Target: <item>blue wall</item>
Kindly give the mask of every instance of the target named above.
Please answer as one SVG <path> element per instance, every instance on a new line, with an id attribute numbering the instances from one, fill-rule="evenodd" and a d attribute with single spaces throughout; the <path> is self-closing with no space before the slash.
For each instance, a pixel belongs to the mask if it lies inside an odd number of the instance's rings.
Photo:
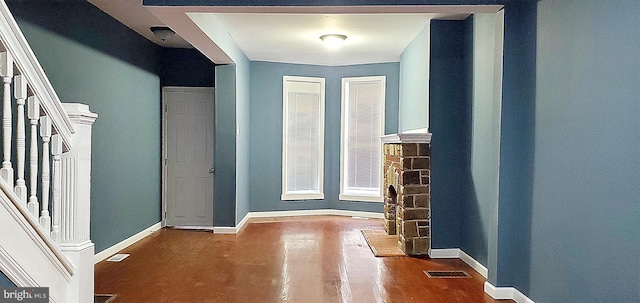
<path id="1" fill-rule="evenodd" d="M 400 132 L 429 127 L 429 99 L 430 87 L 429 83 L 430 77 L 430 38 L 431 34 L 429 21 L 424 28 L 412 41 L 405 49 L 401 55 L 400 62 L 399 120 L 398 127 Z"/>
<path id="2" fill-rule="evenodd" d="M 499 197 L 498 214 L 498 243 L 497 286 L 513 286 L 524 293 L 528 293 L 529 283 L 532 185 L 533 166 L 535 93 L 536 79 L 535 67 L 536 11 L 536 1 L 514 5 L 508 4 L 505 8 L 505 44 L 503 94 L 501 128 Z"/>
<path id="3" fill-rule="evenodd" d="M 535 93 L 535 130 L 533 176 L 533 194 L 531 216 L 531 242 L 530 295 L 537 302 L 640 302 L 640 87 L 640 5 L 635 1 L 575 1 L 540 1 L 537 10 L 537 59 L 536 63 L 537 83 Z"/>
<path id="4" fill-rule="evenodd" d="M 98 252 L 160 221 L 161 217 L 160 188 L 161 184 L 160 161 L 160 85 L 159 68 L 160 48 L 153 44 L 86 2 L 23 4 L 25 3 L 10 3 L 10 7 L 30 44 L 57 92 L 63 102 L 81 102 L 89 105 L 91 110 L 100 115 L 93 127 L 91 209 L 91 236 Z"/>
<path id="5" fill-rule="evenodd" d="M 214 181 L 214 226 L 235 226 L 236 202 L 236 148 L 236 68 L 234 64 L 228 65 L 219 65 L 215 67 L 216 72 L 215 85 L 215 99 L 216 113 L 215 111 L 216 142 L 214 154 L 214 164 L 215 168 Z"/>
<path id="6" fill-rule="evenodd" d="M 460 247 L 461 241 L 462 207 L 469 197 L 470 182 L 471 120 L 471 88 L 472 80 L 469 75 L 474 67 L 467 61 L 472 60 L 473 41 L 467 37 L 472 34 L 471 17 L 465 21 L 453 21 L 431 20 L 431 32 L 429 94 L 430 131 L 433 135 L 431 146 L 431 181 L 432 248 L 445 248 Z"/>
<path id="7" fill-rule="evenodd" d="M 473 18 L 473 75 L 471 141 L 471 185 L 469 198 L 463 210 L 461 248 L 489 269 L 488 279 L 492 284 L 497 280 L 498 236 L 498 186 L 499 182 L 501 99 L 501 69 L 496 69 L 496 64 L 500 64 L 500 57 L 496 58 L 496 52 L 501 54 L 501 50 L 496 49 L 496 43 L 503 38 L 497 35 L 495 29 L 497 23 L 501 22 L 498 14 L 475 14 Z"/>
<path id="8" fill-rule="evenodd" d="M 3 272 L 0 272 L 0 286 L 9 287 L 15 287 L 15 284 L 10 280 L 9 279 Z"/>
<path id="9" fill-rule="evenodd" d="M 250 118 L 251 108 L 250 110 L 251 86 L 250 63 L 244 54 L 241 59 L 242 63 L 237 65 L 237 87 L 237 102 L 236 106 L 237 114 L 237 145 L 236 149 L 237 153 L 237 174 L 236 205 L 235 224 L 239 223 L 246 215 L 250 209 L 250 192 L 251 188 L 250 177 L 254 173 L 250 169 L 250 158 L 251 154 L 250 143 L 250 135 L 253 127 Z"/>
<path id="10" fill-rule="evenodd" d="M 268 211 L 329 208 L 338 209 L 382 212 L 382 203 L 376 203 L 338 201 L 339 188 L 341 107 L 341 78 L 346 77 L 385 75 L 386 79 L 386 106 L 385 127 L 387 133 L 395 133 L 397 129 L 397 122 L 399 67 L 397 63 L 328 67 L 322 66 L 259 62 L 251 62 L 251 139 L 250 164 L 251 170 L 250 211 Z M 324 200 L 300 201 L 281 201 L 282 127 L 282 79 L 283 75 L 298 76 L 321 77 L 326 78 L 325 123 L 325 145 Z"/>
<path id="11" fill-rule="evenodd" d="M 161 52 L 161 78 L 162 86 L 175 86 L 198 87 L 214 87 L 214 76 L 215 72 L 213 63 L 196 49 L 168 48 L 163 48 Z"/>

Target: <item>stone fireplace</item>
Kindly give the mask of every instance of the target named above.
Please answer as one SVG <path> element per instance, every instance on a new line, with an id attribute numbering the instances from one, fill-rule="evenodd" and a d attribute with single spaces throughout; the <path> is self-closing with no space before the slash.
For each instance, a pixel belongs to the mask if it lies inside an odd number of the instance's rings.
<path id="1" fill-rule="evenodd" d="M 390 235 L 398 235 L 398 245 L 406 255 L 428 255 L 431 245 L 430 200 L 430 148 L 431 134 L 424 130 L 417 130 L 399 134 L 383 136 L 382 138 L 384 157 L 384 186 L 385 190 L 384 221 L 386 232 Z"/>

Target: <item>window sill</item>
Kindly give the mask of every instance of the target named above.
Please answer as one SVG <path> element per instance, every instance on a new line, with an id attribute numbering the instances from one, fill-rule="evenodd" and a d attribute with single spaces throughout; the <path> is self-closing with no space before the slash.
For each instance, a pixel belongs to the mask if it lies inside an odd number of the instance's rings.
<path id="1" fill-rule="evenodd" d="M 366 202 L 384 202 L 383 197 L 377 196 L 376 197 L 372 196 L 360 196 L 354 195 L 340 194 L 339 196 L 339 200 L 341 201 L 345 201 Z"/>
<path id="2" fill-rule="evenodd" d="M 313 194 L 282 194 L 281 196 L 281 200 L 284 201 L 308 200 L 320 200 L 324 199 L 324 194 L 322 193 L 317 193 Z"/>

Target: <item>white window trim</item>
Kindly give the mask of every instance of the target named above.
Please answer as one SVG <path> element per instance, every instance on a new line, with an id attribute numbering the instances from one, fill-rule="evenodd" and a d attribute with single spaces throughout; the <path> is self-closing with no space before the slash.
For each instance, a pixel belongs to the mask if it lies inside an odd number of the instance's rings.
<path id="1" fill-rule="evenodd" d="M 380 130 L 381 136 L 385 134 L 385 124 L 386 84 L 386 76 L 371 76 L 369 77 L 358 77 L 342 78 L 341 97 L 341 122 L 340 145 L 340 189 L 339 200 L 344 201 L 373 202 L 383 202 L 383 181 L 382 168 L 385 159 L 381 156 L 380 160 L 381 160 L 380 167 L 381 167 L 380 176 L 379 192 L 376 196 L 370 195 L 363 195 L 345 194 L 345 145 L 346 135 L 345 137 L 346 125 L 346 102 L 345 87 L 349 81 L 382 81 L 382 93 L 383 98 L 381 116 L 382 121 Z M 381 143 L 380 155 L 382 155 L 383 147 Z"/>
<path id="2" fill-rule="evenodd" d="M 282 180 L 281 201 L 310 200 L 324 199 L 324 187 L 323 183 L 324 179 L 324 139 L 325 117 L 325 78 L 289 76 L 283 76 L 283 110 L 282 149 Z M 319 159 L 318 164 L 319 192 L 302 193 L 298 192 L 291 193 L 287 193 L 286 182 L 286 173 L 287 169 L 286 165 L 287 161 L 286 148 L 287 118 L 288 99 L 287 96 L 287 81 L 319 83 L 320 85 L 320 92 L 319 143 L 318 151 Z"/>

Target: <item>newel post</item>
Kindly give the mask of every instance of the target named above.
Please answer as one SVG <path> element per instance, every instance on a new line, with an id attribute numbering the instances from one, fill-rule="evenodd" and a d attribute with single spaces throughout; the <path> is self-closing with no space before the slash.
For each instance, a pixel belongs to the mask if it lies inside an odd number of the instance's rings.
<path id="1" fill-rule="evenodd" d="M 76 268 L 76 273 L 73 277 L 73 288 L 70 302 L 94 302 L 94 244 L 90 238 L 90 198 L 91 176 L 91 143 L 92 125 L 97 118 L 97 114 L 90 112 L 87 105 L 76 103 L 63 103 L 63 107 L 69 116 L 75 130 L 72 136 L 73 148 L 69 151 L 61 155 L 60 167 L 61 177 L 61 202 L 60 231 L 59 242 L 62 250 Z"/>

